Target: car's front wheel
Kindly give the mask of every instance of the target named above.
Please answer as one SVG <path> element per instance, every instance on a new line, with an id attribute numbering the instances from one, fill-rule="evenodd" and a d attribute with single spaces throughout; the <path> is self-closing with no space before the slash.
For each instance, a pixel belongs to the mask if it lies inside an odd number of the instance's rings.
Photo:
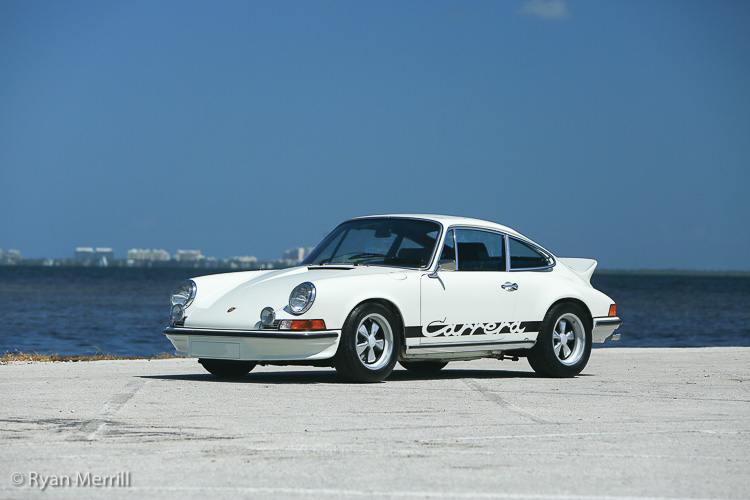
<path id="1" fill-rule="evenodd" d="M 548 311 L 544 319 L 535 345 L 529 352 L 527 358 L 534 371 L 544 376 L 553 377 L 572 377 L 579 374 L 586 365 L 590 356 L 592 345 L 591 327 L 586 314 L 580 306 L 568 303 L 562 303 L 555 306 Z"/>
<path id="2" fill-rule="evenodd" d="M 336 370 L 346 379 L 356 382 L 379 382 L 388 377 L 394 368 L 401 343 L 401 338 L 398 321 L 394 316 L 385 306 L 375 303 L 365 303 L 358 306 L 352 311 L 343 325 L 341 339 L 334 363 Z"/>
<path id="3" fill-rule="evenodd" d="M 216 376 L 224 378 L 244 376 L 252 370 L 257 364 L 257 363 L 250 361 L 228 360 L 205 359 L 201 358 L 198 361 L 208 372 Z"/>

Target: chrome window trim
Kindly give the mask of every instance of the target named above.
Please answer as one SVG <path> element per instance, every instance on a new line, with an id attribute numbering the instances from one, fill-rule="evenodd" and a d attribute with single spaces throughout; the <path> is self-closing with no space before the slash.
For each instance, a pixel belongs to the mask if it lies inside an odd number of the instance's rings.
<path id="1" fill-rule="evenodd" d="M 507 234 L 505 239 L 506 261 L 506 270 L 510 271 L 511 268 L 510 263 L 510 238 Z"/>
<path id="2" fill-rule="evenodd" d="M 540 246 L 531 242 L 511 235 L 507 235 L 507 247 L 508 251 L 507 255 L 508 263 L 508 268 L 510 272 L 519 271 L 538 271 L 547 270 L 553 268 L 556 264 L 556 260 L 554 256 L 549 252 Z M 549 265 L 541 267 L 525 268 L 511 268 L 510 263 L 510 251 L 509 253 L 510 239 L 512 238 L 516 240 L 527 245 L 535 248 L 540 251 L 551 259 L 552 263 Z"/>
<path id="3" fill-rule="evenodd" d="M 456 254 L 456 260 L 457 272 L 459 265 L 459 260 L 456 230 L 465 229 L 482 231 L 499 235 L 505 238 L 506 271 L 482 271 L 485 272 L 506 272 L 529 271 L 542 271 L 552 269 L 556 264 L 556 259 L 551 253 L 542 247 L 526 239 L 498 230 L 479 226 L 465 225 L 450 225 L 445 230 L 446 233 L 453 230 L 454 240 L 454 247 Z M 510 237 L 539 250 L 546 255 L 552 260 L 552 264 L 544 267 L 524 268 L 511 269 L 510 262 L 510 253 L 509 249 L 510 241 Z M 440 247 L 442 250 L 442 243 Z"/>
<path id="4" fill-rule="evenodd" d="M 471 272 L 507 272 L 508 264 L 508 256 L 507 247 L 508 243 L 507 234 L 501 231 L 486 228 L 477 226 L 460 225 L 456 226 L 449 226 L 448 231 L 453 230 L 454 240 L 454 247 L 456 255 L 456 271 L 459 271 L 459 267 L 458 244 L 456 231 L 461 229 L 470 230 L 476 230 L 493 234 L 498 235 L 504 238 L 504 242 L 506 257 L 506 271 L 468 271 Z"/>
<path id="5" fill-rule="evenodd" d="M 436 238 L 435 243 L 430 260 L 426 266 L 417 268 L 415 267 L 400 266 L 381 264 L 366 264 L 366 266 L 372 266 L 423 271 L 430 270 L 437 260 L 438 251 L 442 249 L 443 236 L 445 233 L 445 227 L 443 223 L 434 219 L 415 217 L 374 216 L 356 217 L 345 221 L 339 224 L 324 237 L 319 244 L 323 242 L 328 236 L 341 226 L 350 222 L 365 220 L 390 219 L 403 220 L 411 220 L 431 222 L 438 226 L 438 234 Z M 353 265 L 347 264 L 337 263 L 336 265 Z M 317 245 L 313 250 L 313 252 L 317 249 Z"/>
<path id="6" fill-rule="evenodd" d="M 454 255 L 456 270 L 458 270 L 458 261 L 459 263 L 458 256 L 458 249 L 456 237 L 456 231 L 451 228 L 450 231 L 452 235 L 453 239 L 454 251 Z"/>

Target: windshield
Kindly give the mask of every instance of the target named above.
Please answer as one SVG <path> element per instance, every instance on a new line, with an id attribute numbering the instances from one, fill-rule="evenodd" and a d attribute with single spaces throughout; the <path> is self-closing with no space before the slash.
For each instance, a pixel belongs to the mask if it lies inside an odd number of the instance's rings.
<path id="1" fill-rule="evenodd" d="M 440 231 L 440 225 L 434 222 L 422 220 L 390 218 L 352 220 L 339 226 L 322 241 L 302 263 L 302 265 L 350 264 L 355 265 L 378 265 L 413 268 L 424 268 L 429 265 Z"/>

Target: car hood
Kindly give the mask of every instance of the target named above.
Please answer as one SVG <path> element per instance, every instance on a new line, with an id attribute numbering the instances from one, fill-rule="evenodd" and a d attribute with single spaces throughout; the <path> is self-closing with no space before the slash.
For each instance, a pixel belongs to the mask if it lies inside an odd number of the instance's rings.
<path id="1" fill-rule="evenodd" d="M 197 286 L 197 291 L 194 301 L 186 310 L 185 327 L 223 329 L 256 329 L 260 327 L 260 313 L 263 308 L 270 307 L 274 309 L 277 319 L 302 318 L 314 316 L 314 305 L 308 313 L 298 316 L 292 315 L 288 310 L 288 301 L 291 291 L 298 285 L 304 282 L 311 282 L 317 286 L 328 280 L 382 275 L 384 279 L 403 279 L 406 273 L 416 271 L 379 266 L 334 266 L 300 266 L 286 269 L 269 271 L 252 271 L 211 275 L 193 278 Z"/>

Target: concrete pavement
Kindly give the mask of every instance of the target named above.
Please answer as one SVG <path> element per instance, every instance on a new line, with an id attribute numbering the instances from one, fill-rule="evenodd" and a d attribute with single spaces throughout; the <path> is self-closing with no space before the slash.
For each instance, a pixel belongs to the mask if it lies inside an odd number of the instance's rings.
<path id="1" fill-rule="evenodd" d="M 0 498 L 158 497 L 186 499 L 212 497 L 294 498 L 634 498 L 750 498 L 750 348 L 654 349 L 595 349 L 585 373 L 574 379 L 545 379 L 536 377 L 525 362 L 485 360 L 452 363 L 438 375 L 422 378 L 398 368 L 384 384 L 358 385 L 343 383 L 332 369 L 297 367 L 260 367 L 241 379 L 223 381 L 205 373 L 196 360 L 116 361 L 0 365 Z"/>

